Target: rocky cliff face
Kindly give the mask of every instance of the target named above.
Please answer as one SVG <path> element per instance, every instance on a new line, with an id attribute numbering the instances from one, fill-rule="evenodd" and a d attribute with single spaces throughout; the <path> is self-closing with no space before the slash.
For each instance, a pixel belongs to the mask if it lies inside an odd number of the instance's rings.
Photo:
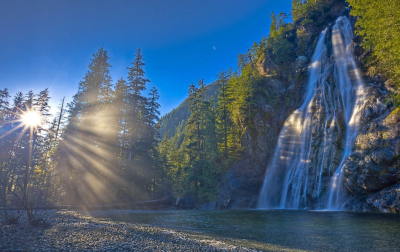
<path id="1" fill-rule="evenodd" d="M 345 167 L 345 177 L 346 179 L 344 184 L 348 191 L 349 197 L 344 206 L 344 209 L 358 211 L 370 211 L 400 213 L 400 160 L 399 156 L 400 152 L 400 108 L 395 109 L 391 103 L 386 104 L 385 101 L 393 90 L 390 82 L 383 83 L 380 76 L 376 76 L 372 79 L 365 77 L 365 81 L 368 86 L 368 98 L 365 102 L 362 113 L 362 118 L 363 127 L 358 135 L 350 157 L 346 160 Z M 356 37 L 353 41 L 355 55 L 359 61 L 369 53 L 364 51 L 360 46 L 361 38 Z"/>
<path id="2" fill-rule="evenodd" d="M 381 100 L 384 96 L 376 92 L 372 94 L 365 107 L 364 118 L 365 124 L 361 132 L 358 136 L 351 155 L 345 164 L 346 178 L 345 185 L 350 193 L 350 198 L 346 203 L 346 209 L 361 211 L 372 211 L 393 212 L 400 213 L 400 160 L 399 156 L 400 150 L 400 109 L 395 110 L 382 104 Z"/>
<path id="3" fill-rule="evenodd" d="M 289 95 L 296 96 L 294 87 L 289 84 L 294 85 L 294 82 L 290 83 L 286 83 L 276 80 L 270 80 L 266 88 L 269 95 L 261 94 L 257 95 L 256 99 L 257 103 L 257 111 L 254 116 L 252 122 L 253 127 L 248 129 L 242 139 L 246 158 L 234 164 L 231 168 L 217 198 L 216 204 L 212 205 L 217 209 L 229 209 L 252 208 L 256 207 L 258 195 L 264 179 L 264 173 L 268 160 L 273 153 L 278 137 L 281 128 L 292 107 L 297 106 L 296 102 L 289 103 L 281 102 L 286 100 Z M 269 97 L 276 97 L 274 101 L 266 99 Z"/>
<path id="4" fill-rule="evenodd" d="M 345 161 L 344 167 L 345 187 L 348 195 L 343 209 L 361 211 L 400 212 L 400 160 L 399 156 L 400 148 L 400 112 L 384 102 L 389 93 L 385 84 L 380 82 L 379 77 L 372 80 L 365 78 L 366 98 L 361 110 L 361 129 L 350 155 Z M 274 105 L 262 96 L 258 97 L 258 110 L 253 119 L 253 128 L 248 130 L 242 140 L 246 151 L 246 158 L 233 165 L 218 196 L 217 204 L 213 204 L 213 208 L 220 209 L 254 208 L 257 204 L 257 198 L 263 182 L 265 171 L 273 153 L 284 122 L 292 111 L 300 106 L 305 89 L 307 60 L 311 55 L 300 56 L 293 64 L 293 68 L 297 75 L 297 79 L 282 81 L 271 81 L 271 87 L 280 101 L 284 100 L 289 102 L 279 102 Z M 343 122 L 343 107 L 333 105 L 341 98 L 334 76 L 333 66 L 326 78 L 327 85 L 331 90 L 328 95 L 324 94 L 323 102 L 315 102 L 313 109 L 314 116 L 310 159 L 311 163 L 308 168 L 310 180 L 305 191 L 306 199 L 304 207 L 317 208 L 322 202 L 327 201 L 327 194 L 326 189 L 343 153 L 343 142 L 345 132 Z M 360 48 L 360 38 L 354 38 L 352 46 L 358 59 L 362 58 L 365 52 Z M 338 115 L 334 120 L 326 120 L 332 114 Z"/>

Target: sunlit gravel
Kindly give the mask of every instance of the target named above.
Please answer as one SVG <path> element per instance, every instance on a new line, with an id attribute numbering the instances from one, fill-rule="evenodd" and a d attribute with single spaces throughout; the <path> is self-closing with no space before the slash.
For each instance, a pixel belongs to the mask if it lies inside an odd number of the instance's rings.
<path id="1" fill-rule="evenodd" d="M 58 211 L 46 210 L 37 212 L 36 217 L 45 219 L 49 226 L 45 227 L 33 227 L 28 224 L 25 216 L 20 217 L 19 224 L 13 225 L 4 225 L 4 213 L 0 212 L 0 251 L 256 251 L 249 249 L 230 245 L 216 239 L 199 240 L 192 238 L 183 232 L 176 230 L 129 223 L 115 222 L 93 218 L 69 211 Z M 9 214 L 15 215 L 17 212 L 9 212 Z"/>

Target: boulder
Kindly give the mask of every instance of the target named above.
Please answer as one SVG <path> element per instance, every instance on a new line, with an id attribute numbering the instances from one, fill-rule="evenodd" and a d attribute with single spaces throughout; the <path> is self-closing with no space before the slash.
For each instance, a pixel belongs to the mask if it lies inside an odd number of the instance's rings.
<path id="1" fill-rule="evenodd" d="M 364 197 L 354 197 L 346 202 L 345 207 L 347 210 L 369 212 L 375 212 L 396 213 L 400 213 L 400 184 L 397 183 L 378 192 L 370 194 Z"/>
<path id="2" fill-rule="evenodd" d="M 261 57 L 259 58 L 256 63 L 257 68 L 260 74 L 265 76 L 269 76 L 273 75 L 274 71 L 276 71 L 279 69 L 277 65 L 266 55 L 267 56 Z"/>

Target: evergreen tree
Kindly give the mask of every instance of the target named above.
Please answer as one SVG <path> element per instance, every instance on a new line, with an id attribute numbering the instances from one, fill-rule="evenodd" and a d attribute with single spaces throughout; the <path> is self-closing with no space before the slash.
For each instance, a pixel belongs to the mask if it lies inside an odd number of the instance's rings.
<path id="1" fill-rule="evenodd" d="M 369 75 L 373 76 L 377 74 L 383 74 L 388 80 L 387 85 L 397 87 L 397 93 L 395 99 L 396 105 L 400 105 L 400 94 L 399 90 L 400 84 L 400 30 L 400 2 L 397 0 L 347 0 L 351 8 L 351 15 L 357 16 L 356 26 L 357 26 L 356 34 L 361 35 L 363 39 L 362 45 L 366 52 L 373 54 L 363 60 L 368 69 Z"/>
<path id="2" fill-rule="evenodd" d="M 276 34 L 278 30 L 279 29 L 278 24 L 277 18 L 274 12 L 272 10 L 271 14 L 271 18 L 270 33 L 270 38 L 273 38 Z"/>
<path id="3" fill-rule="evenodd" d="M 125 170 L 126 177 L 129 182 L 129 192 L 134 195 L 135 199 L 137 200 L 144 195 L 144 190 L 145 184 L 143 180 L 145 179 L 144 173 L 146 172 L 143 160 L 143 155 L 146 151 L 143 140 L 145 128 L 145 115 L 146 111 L 145 111 L 147 100 L 142 93 L 146 88 L 146 83 L 150 81 L 145 77 L 143 57 L 140 48 L 136 52 L 134 62 L 133 60 L 132 65 L 128 70 L 128 82 L 127 86 L 128 98 L 128 115 L 127 117 L 129 134 L 127 167 Z"/>
<path id="4" fill-rule="evenodd" d="M 128 103 L 130 107 L 129 116 L 130 121 L 129 123 L 131 132 L 130 133 L 130 137 L 129 160 L 131 161 L 135 159 L 135 150 L 139 149 L 141 135 L 144 129 L 144 111 L 147 100 L 141 93 L 146 89 L 146 83 L 151 82 L 145 76 L 143 57 L 140 48 L 136 51 L 135 59 L 132 63 L 132 67 L 128 68 L 128 90 L 129 94 Z"/>
<path id="5" fill-rule="evenodd" d="M 76 202 L 107 201 L 111 196 L 112 190 L 108 190 L 113 184 L 112 180 L 113 176 L 102 176 L 105 174 L 111 174 L 116 162 L 110 151 L 108 133 L 109 125 L 116 125 L 116 121 L 109 121 L 107 117 L 110 113 L 111 104 L 113 93 L 111 87 L 111 78 L 109 72 L 110 67 L 108 53 L 101 47 L 93 56 L 89 65 L 89 69 L 84 78 L 79 84 L 78 93 L 74 96 L 74 100 L 69 105 L 69 122 L 65 132 L 63 148 L 64 153 L 60 162 L 65 169 L 69 170 L 69 174 L 65 173 L 65 182 L 68 186 L 71 199 Z"/>
<path id="6" fill-rule="evenodd" d="M 116 110 L 116 115 L 118 118 L 119 130 L 119 166 L 121 170 L 125 168 L 127 159 L 129 142 L 128 143 L 129 135 L 128 137 L 129 131 L 128 129 L 129 125 L 129 120 L 128 116 L 129 110 L 128 97 L 129 99 L 128 89 L 126 81 L 121 77 L 116 84 L 114 101 L 113 103 Z"/>
<path id="7" fill-rule="evenodd" d="M 222 141 L 218 141 L 223 143 L 223 148 L 224 158 L 227 159 L 228 157 L 228 110 L 227 106 L 228 106 L 227 92 L 227 87 L 230 75 L 231 75 L 231 68 L 228 72 L 224 70 L 223 70 L 217 75 L 219 87 L 218 102 L 218 121 L 220 126 L 218 127 L 221 137 Z"/>
<path id="8" fill-rule="evenodd" d="M 191 114 L 188 120 L 187 126 L 185 128 L 185 132 L 186 132 L 184 141 L 187 149 L 188 149 L 189 158 L 190 162 L 200 159 L 202 155 L 202 151 L 201 140 L 202 136 L 201 123 L 202 117 L 201 112 L 201 98 L 199 90 L 193 83 L 189 87 L 188 93 L 189 95 L 188 100 L 189 98 L 189 110 Z"/>

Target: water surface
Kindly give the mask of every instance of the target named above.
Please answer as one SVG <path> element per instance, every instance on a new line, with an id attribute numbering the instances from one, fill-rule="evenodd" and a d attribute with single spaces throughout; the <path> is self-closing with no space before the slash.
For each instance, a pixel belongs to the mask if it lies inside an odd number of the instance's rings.
<path id="1" fill-rule="evenodd" d="M 217 237 L 241 245 L 266 250 L 277 250 L 296 251 L 300 250 L 307 251 L 400 251 L 400 215 L 392 214 L 344 212 L 291 211 L 287 210 L 228 210 L 224 211 L 131 211 L 125 214 L 110 214 L 106 212 L 101 213 L 99 217 L 106 217 L 116 221 L 120 221 L 166 227 L 180 230 L 209 237 Z"/>

